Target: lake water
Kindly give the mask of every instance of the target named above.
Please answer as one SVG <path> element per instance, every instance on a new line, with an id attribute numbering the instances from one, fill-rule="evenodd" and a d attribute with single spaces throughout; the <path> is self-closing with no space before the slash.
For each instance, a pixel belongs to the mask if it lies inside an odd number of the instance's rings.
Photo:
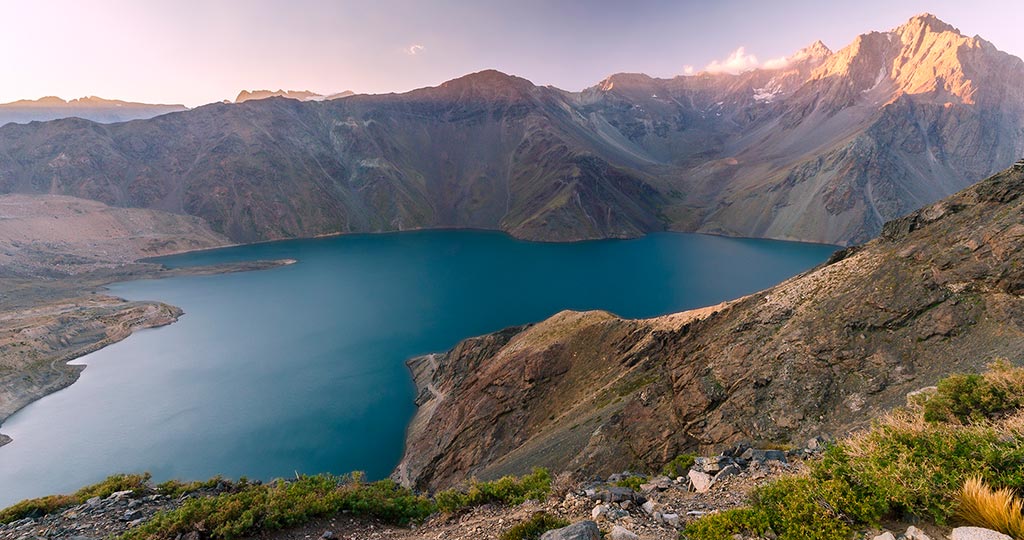
<path id="1" fill-rule="evenodd" d="M 163 258 L 169 267 L 264 259 L 295 258 L 299 263 L 264 271 L 122 283 L 109 287 L 115 295 L 138 300 L 160 300 L 182 307 L 186 314 L 174 325 L 145 331 L 76 361 L 89 365 L 75 385 L 31 404 L 0 427 L 15 440 L 0 449 L 0 507 L 34 496 L 71 491 L 117 472 L 151 471 L 156 479 L 199 479 L 217 475 L 266 479 L 298 473 L 366 471 L 371 478 L 385 477 L 401 458 L 405 427 L 414 412 L 414 388 L 403 362 L 412 356 L 445 350 L 464 338 L 544 318 L 563 309 L 605 309 L 626 317 L 647 317 L 712 304 L 762 289 L 824 261 L 835 248 L 831 246 L 667 233 L 636 239 L 557 244 L 522 242 L 492 231 L 428 231 L 266 243 Z"/>

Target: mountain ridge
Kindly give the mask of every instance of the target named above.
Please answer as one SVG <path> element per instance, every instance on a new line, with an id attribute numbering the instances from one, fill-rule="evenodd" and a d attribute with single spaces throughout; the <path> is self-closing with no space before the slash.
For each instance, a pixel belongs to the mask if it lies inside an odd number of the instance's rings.
<path id="1" fill-rule="evenodd" d="M 70 100 L 65 100 L 56 96 L 45 96 L 36 100 L 26 99 L 0 104 L 0 125 L 11 123 L 25 123 L 37 121 L 49 121 L 72 117 L 77 117 L 102 123 L 116 123 L 133 120 L 151 118 L 158 115 L 188 110 L 181 104 L 150 104 L 103 98 L 95 96 L 87 96 Z"/>
<path id="2" fill-rule="evenodd" d="M 180 114 L 99 129 L 73 122 L 0 129 L 0 192 L 65 194 L 122 206 L 137 206 L 194 215 L 237 242 L 428 227 L 466 227 L 502 230 L 522 239 L 550 241 L 635 237 L 649 232 L 668 230 L 844 244 L 863 242 L 880 232 L 883 223 L 950 194 L 1016 160 L 1024 150 L 1024 63 L 925 14 L 891 31 L 866 33 L 835 53 L 817 41 L 771 67 L 738 74 L 706 73 L 661 80 L 640 74 L 615 74 L 581 92 L 563 91 L 490 69 L 403 94 L 357 95 L 331 101 L 292 101 L 274 96 L 230 106 L 211 104 Z"/>
<path id="3" fill-rule="evenodd" d="M 1018 354 L 1024 344 L 1024 274 L 1021 259 L 1024 253 L 1024 170 L 1010 169 L 912 214 L 887 223 L 881 236 L 866 244 L 839 251 L 823 265 L 766 290 L 716 306 L 644 320 L 623 319 L 606 312 L 562 312 L 546 320 L 464 340 L 448 351 L 408 362 L 419 390 L 417 413 L 408 431 L 405 457 L 392 477 L 410 487 L 439 490 L 472 476 L 488 479 L 541 466 L 590 476 L 625 470 L 655 470 L 685 451 L 714 452 L 734 443 L 796 444 L 815 436 L 842 436 L 952 372 L 975 371 L 994 359 Z"/>

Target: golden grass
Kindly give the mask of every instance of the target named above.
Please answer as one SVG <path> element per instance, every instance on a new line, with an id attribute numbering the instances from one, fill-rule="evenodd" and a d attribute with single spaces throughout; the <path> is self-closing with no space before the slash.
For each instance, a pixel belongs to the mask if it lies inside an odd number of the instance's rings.
<path id="1" fill-rule="evenodd" d="M 959 516 L 970 524 L 999 531 L 1009 535 L 1018 540 L 1024 540 L 1024 501 L 1016 497 L 1011 489 L 1005 488 L 994 490 L 989 487 L 978 477 L 973 477 L 966 480 L 960 494 L 959 501 Z"/>

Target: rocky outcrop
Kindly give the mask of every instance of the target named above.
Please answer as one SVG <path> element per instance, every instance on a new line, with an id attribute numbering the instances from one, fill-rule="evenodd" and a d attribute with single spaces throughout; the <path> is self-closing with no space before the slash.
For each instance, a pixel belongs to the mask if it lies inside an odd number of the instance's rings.
<path id="1" fill-rule="evenodd" d="M 322 100 L 307 93 L 269 92 L 305 101 L 275 97 L 208 106 L 138 122 L 105 126 L 76 119 L 0 129 L 0 193 L 53 193 L 97 200 L 112 206 L 145 207 L 200 217 L 219 233 L 241 242 L 344 232 L 388 231 L 436 227 L 499 229 L 521 238 L 552 241 L 629 237 L 667 229 L 848 244 L 864 241 L 878 233 L 883 223 L 936 200 L 1012 163 L 1024 150 L 1024 63 L 979 38 L 970 38 L 929 15 L 922 15 L 891 31 L 865 34 L 835 54 L 819 42 L 768 68 L 740 74 L 706 73 L 661 80 L 640 74 L 617 74 L 582 92 L 567 92 L 490 70 L 403 94 L 359 95 Z"/>
<path id="2" fill-rule="evenodd" d="M 606 473 L 631 467 L 654 469 L 686 450 L 715 450 L 738 441 L 784 443 L 822 434 L 840 435 L 904 400 L 907 393 L 932 384 L 949 372 L 975 370 L 997 357 L 1017 358 L 1024 343 L 1024 173 L 1009 169 L 954 196 L 887 224 L 881 238 L 838 254 L 826 264 L 772 288 L 695 316 L 685 314 L 646 320 L 626 320 L 602 312 L 562 313 L 544 322 L 467 340 L 434 359 L 436 371 L 417 377 L 421 388 L 426 380 L 446 397 L 440 401 L 421 393 L 421 411 L 431 411 L 409 431 L 402 479 L 409 485 L 437 489 L 474 474 L 486 478 L 542 465 L 557 470 Z"/>

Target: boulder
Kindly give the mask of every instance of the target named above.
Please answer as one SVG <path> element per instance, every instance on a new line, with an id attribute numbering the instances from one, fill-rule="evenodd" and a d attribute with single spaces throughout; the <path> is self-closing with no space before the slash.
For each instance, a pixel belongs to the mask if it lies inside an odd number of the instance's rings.
<path id="1" fill-rule="evenodd" d="M 646 513 L 653 516 L 656 512 L 658 507 L 654 501 L 647 500 L 642 506 L 643 511 Z"/>
<path id="2" fill-rule="evenodd" d="M 988 529 L 977 527 L 956 527 L 950 534 L 950 540 L 1013 540 L 1010 536 Z"/>
<path id="3" fill-rule="evenodd" d="M 607 538 L 610 540 L 639 540 L 639 536 L 621 526 L 616 525 L 609 534 Z"/>
<path id="4" fill-rule="evenodd" d="M 692 486 L 697 493 L 704 493 L 708 491 L 713 481 L 712 477 L 706 473 L 694 470 L 689 470 L 688 477 Z"/>
<path id="5" fill-rule="evenodd" d="M 896 540 L 896 538 L 892 532 L 886 531 L 881 534 L 875 536 L 872 540 Z"/>
<path id="6" fill-rule="evenodd" d="M 925 532 L 918 528 L 914 526 L 909 526 L 906 531 L 904 535 L 906 540 L 932 540 Z"/>
<path id="7" fill-rule="evenodd" d="M 717 482 L 726 478 L 737 475 L 741 472 L 740 468 L 736 465 L 728 465 L 716 474 L 712 482 L 712 483 Z"/>
<path id="8" fill-rule="evenodd" d="M 595 506 L 592 510 L 591 514 L 593 519 L 597 519 L 607 514 L 609 510 L 609 506 L 605 504 L 600 504 Z"/>
<path id="9" fill-rule="evenodd" d="M 661 518 L 664 523 L 673 527 L 677 529 L 680 525 L 680 515 L 673 513 L 669 513 L 667 514 L 662 514 Z"/>
<path id="10" fill-rule="evenodd" d="M 541 540 L 601 540 L 601 534 L 597 525 L 594 521 L 586 520 L 568 526 L 563 528 L 551 530 L 546 532 L 541 536 Z"/>

